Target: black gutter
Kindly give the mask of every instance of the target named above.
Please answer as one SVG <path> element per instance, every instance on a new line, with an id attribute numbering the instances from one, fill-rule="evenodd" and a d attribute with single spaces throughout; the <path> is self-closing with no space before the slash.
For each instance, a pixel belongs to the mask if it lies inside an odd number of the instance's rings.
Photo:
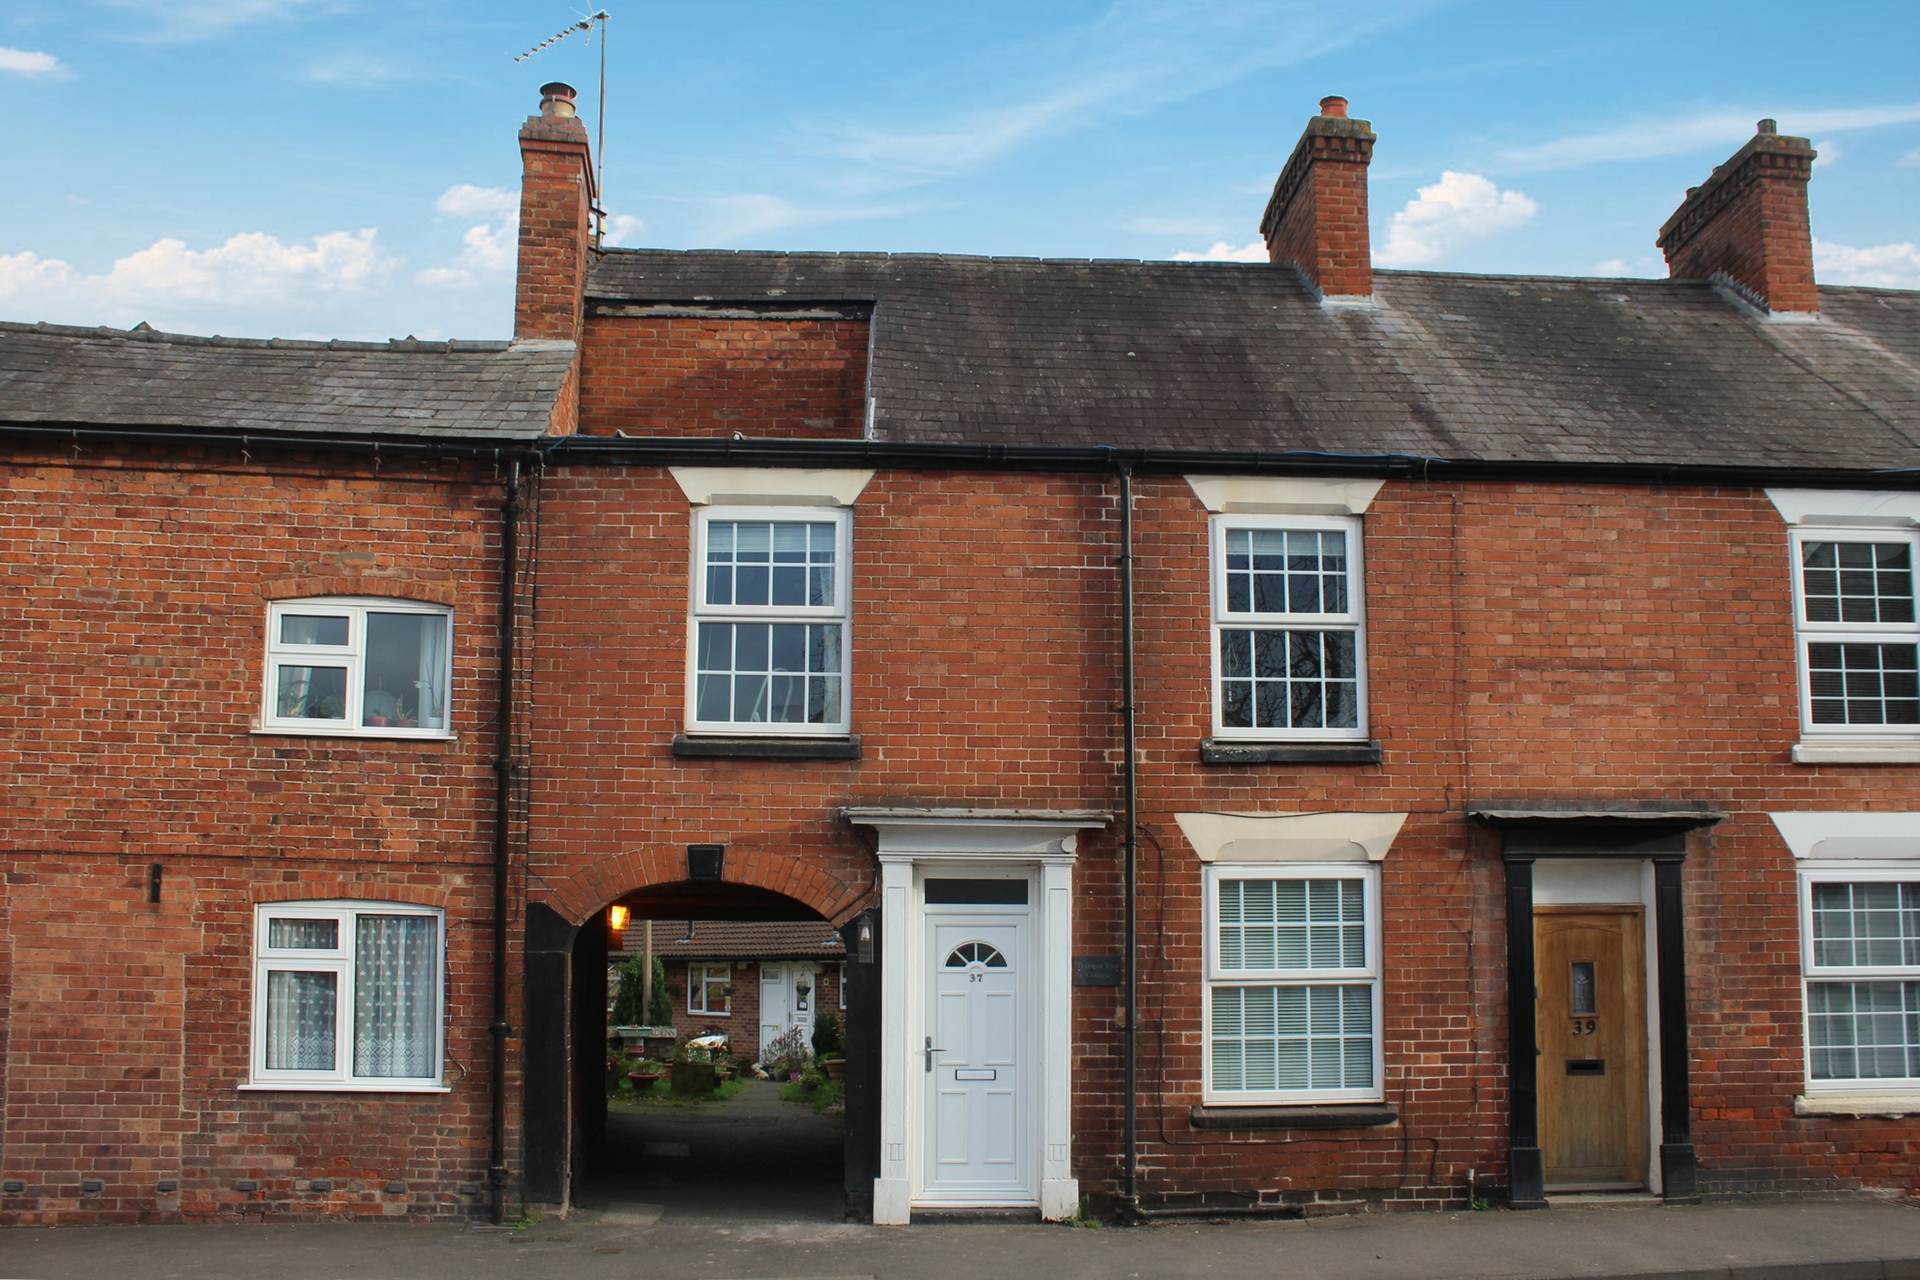
<path id="1" fill-rule="evenodd" d="M 1441 458 L 1399 453 L 1349 454 L 1307 450 L 1200 450 L 1144 447 L 989 445 L 841 440 L 738 440 L 717 438 L 519 437 L 506 442 L 470 439 L 424 440 L 412 437 L 117 429 L 100 427 L 0 423 L 0 439 L 19 438 L 54 444 L 108 443 L 219 447 L 243 451 L 341 452 L 496 460 L 540 454 L 554 464 L 627 466 L 716 465 L 779 467 L 863 466 L 911 470 L 1110 471 L 1117 456 L 1129 460 L 1137 473 L 1177 474 L 1190 472 L 1361 476 L 1461 480 L 1544 480 L 1607 483 L 1833 487 L 1920 488 L 1920 468 L 1769 467 L 1732 464 L 1670 464 Z"/>
<path id="2" fill-rule="evenodd" d="M 483 460 L 504 459 L 513 453 L 526 457 L 543 437 L 532 434 L 504 439 L 472 438 L 424 439 L 417 436 L 310 434 L 279 431 L 253 432 L 152 428 L 126 429 L 85 425 L 55 425 L 0 422 L 0 439 L 15 438 L 65 446 L 88 443 L 156 445 L 165 447 L 200 446 L 241 451 L 312 451 L 362 453 L 373 455 L 451 457 Z"/>
<path id="3" fill-rule="evenodd" d="M 1120 493 L 1122 624 L 1122 694 L 1124 809 L 1124 858 L 1123 1067 L 1124 1087 L 1123 1162 L 1124 1201 L 1131 1210 L 1138 1211 L 1137 1174 L 1137 787 L 1135 680 L 1135 644 L 1132 463 L 1123 461 L 1119 465 Z"/>
<path id="4" fill-rule="evenodd" d="M 508 914 L 510 855 L 510 820 L 514 775 L 512 727 L 516 623 L 517 524 L 520 514 L 521 461 L 510 460 L 502 509 L 498 695 L 498 717 L 493 881 L 492 1018 L 488 1028 L 491 1040 L 491 1120 L 489 1171 L 491 1217 L 494 1224 L 504 1224 L 508 1171 L 506 1159 L 507 1101 L 506 1074 L 511 1026 L 508 1020 Z"/>

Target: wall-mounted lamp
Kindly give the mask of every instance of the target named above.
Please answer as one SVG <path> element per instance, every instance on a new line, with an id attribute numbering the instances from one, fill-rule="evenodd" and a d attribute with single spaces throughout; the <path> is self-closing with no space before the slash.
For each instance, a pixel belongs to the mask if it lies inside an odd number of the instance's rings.
<path id="1" fill-rule="evenodd" d="M 608 925 L 610 932 L 617 935 L 624 932 L 628 924 L 630 916 L 630 911 L 628 907 L 621 905 L 613 905 L 608 910 Z"/>
<path id="2" fill-rule="evenodd" d="M 868 914 L 864 914 L 858 918 L 856 930 L 856 941 L 855 954 L 857 963 L 870 964 L 874 963 L 875 941 L 874 919 Z"/>

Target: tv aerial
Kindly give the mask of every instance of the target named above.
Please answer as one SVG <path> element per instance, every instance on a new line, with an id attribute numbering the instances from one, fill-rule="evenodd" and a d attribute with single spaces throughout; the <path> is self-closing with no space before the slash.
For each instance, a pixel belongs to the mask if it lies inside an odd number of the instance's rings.
<path id="1" fill-rule="evenodd" d="M 597 135 L 595 145 L 596 170 L 595 191 L 604 198 L 604 133 L 606 110 L 606 24 L 611 15 L 602 9 L 584 14 L 575 22 L 514 58 L 515 63 L 523 62 L 578 33 L 582 33 L 586 45 L 591 49 L 596 26 L 600 37 Z M 606 213 L 597 202 L 591 209 L 595 219 L 595 248 L 604 237 Z"/>

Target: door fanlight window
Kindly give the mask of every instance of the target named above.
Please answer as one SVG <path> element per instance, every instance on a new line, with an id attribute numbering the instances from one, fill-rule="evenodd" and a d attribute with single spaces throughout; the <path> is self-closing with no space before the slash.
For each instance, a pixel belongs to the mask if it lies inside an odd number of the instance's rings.
<path id="1" fill-rule="evenodd" d="M 1003 955 L 995 948 L 985 942 L 973 942 L 957 947 L 950 953 L 945 962 L 946 968 L 966 968 L 976 964 L 989 968 L 1007 968 L 1007 963 Z"/>

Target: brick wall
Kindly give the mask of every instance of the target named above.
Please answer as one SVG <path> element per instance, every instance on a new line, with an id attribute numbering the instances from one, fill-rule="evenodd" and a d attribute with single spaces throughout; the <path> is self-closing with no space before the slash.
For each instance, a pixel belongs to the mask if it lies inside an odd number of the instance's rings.
<path id="1" fill-rule="evenodd" d="M 0 1222 L 465 1215 L 481 1202 L 459 1190 L 486 1182 L 493 680 L 499 497 L 491 479 L 430 465 L 388 464 L 379 471 L 312 460 L 144 456 L 122 460 L 68 455 L 17 458 L 0 489 L 0 621 L 10 658 L 0 672 L 10 802 L 0 820 L 6 866 L 4 1128 L 0 1175 L 27 1183 L 24 1193 L 0 1199 Z M 447 1094 L 247 1092 L 254 903 L 335 897 L 443 905 L 448 924 Z M 453 742 L 350 740 L 256 734 L 267 600 L 325 593 L 402 596 L 454 605 Z M 161 903 L 147 902 L 149 866 L 162 865 Z"/>
<path id="2" fill-rule="evenodd" d="M 689 437 L 734 435 L 783 438 L 858 438 L 863 432 L 869 329 L 867 320 L 734 320 L 687 317 L 652 318 L 594 315 L 587 321 L 580 398 L 580 429 L 587 433 Z"/>
<path id="3" fill-rule="evenodd" d="M 1793 1118 L 1800 1036 L 1792 861 L 1763 814 L 1770 808 L 1917 807 L 1904 770 L 1791 764 L 1797 730 L 1786 529 L 1758 491 L 1518 484 L 1389 484 L 1365 519 L 1372 729 L 1385 746 L 1381 765 L 1204 766 L 1197 755 L 1209 727 L 1206 514 L 1181 479 L 1140 480 L 1137 549 L 1142 779 L 1142 1186 L 1149 1195 L 1262 1193 L 1337 1202 L 1458 1203 L 1471 1170 L 1481 1184 L 1505 1179 L 1504 894 L 1495 838 L 1467 825 L 1471 807 L 1712 802 L 1737 816 L 1696 840 L 1686 874 L 1698 1144 L 1705 1186 L 1912 1186 L 1915 1161 L 1884 1122 Z M 688 511 L 680 492 L 659 472 L 576 469 L 548 479 L 540 623 L 547 648 L 538 752 L 570 764 L 535 783 L 533 863 L 552 877 L 617 853 L 635 868 L 610 894 L 676 875 L 679 846 L 713 840 L 743 852 L 784 850 L 851 885 L 871 884 L 871 863 L 854 834 L 825 816 L 845 804 L 921 804 L 1118 809 L 1114 485 L 1089 477 L 880 473 L 855 507 L 853 723 L 865 753 L 859 762 L 676 761 L 668 746 L 683 720 Z M 1386 1089 L 1402 1120 L 1391 1130 L 1316 1132 L 1193 1131 L 1186 1112 L 1200 1098 L 1200 867 L 1172 818 L 1182 811 L 1281 812 L 1326 809 L 1405 810 L 1412 814 L 1383 871 Z M 1090 1191 L 1110 1186 L 1118 1170 L 1118 992 L 1076 989 L 1076 1150 Z M 1111 832 L 1086 839 L 1076 871 L 1077 954 L 1118 954 L 1119 869 Z"/>

